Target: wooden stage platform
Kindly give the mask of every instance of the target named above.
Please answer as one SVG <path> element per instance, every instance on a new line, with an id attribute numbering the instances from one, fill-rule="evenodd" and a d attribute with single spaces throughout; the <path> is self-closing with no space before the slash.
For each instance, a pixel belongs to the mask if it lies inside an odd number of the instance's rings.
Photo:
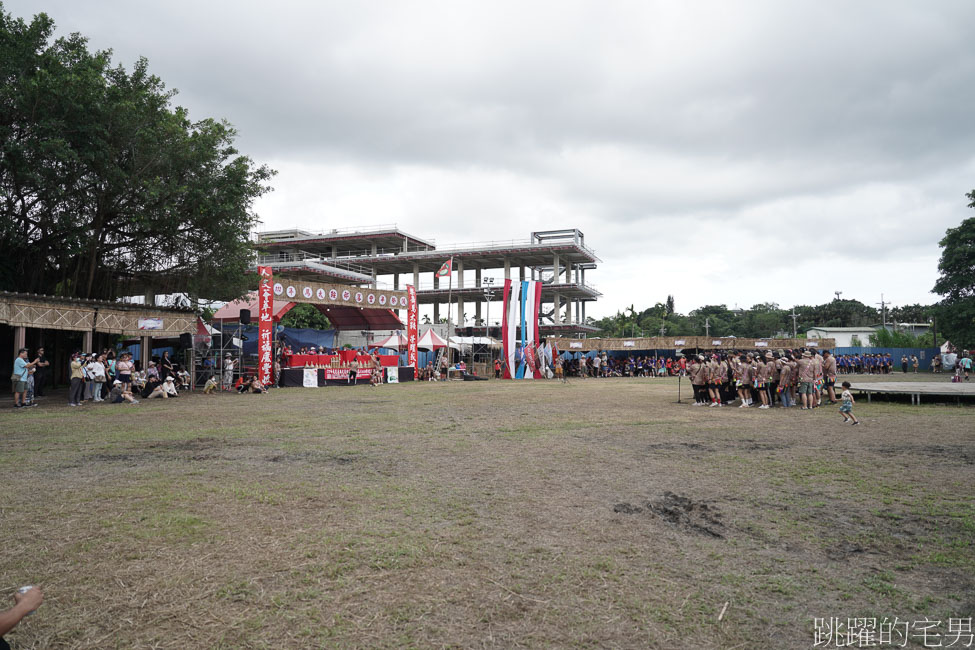
<path id="1" fill-rule="evenodd" d="M 877 382 L 851 383 L 851 389 L 867 394 L 867 401 L 870 402 L 872 393 L 887 394 L 911 394 L 912 404 L 920 404 L 921 396 L 940 397 L 975 397 L 975 382 L 952 383 L 946 380 L 945 382 Z"/>

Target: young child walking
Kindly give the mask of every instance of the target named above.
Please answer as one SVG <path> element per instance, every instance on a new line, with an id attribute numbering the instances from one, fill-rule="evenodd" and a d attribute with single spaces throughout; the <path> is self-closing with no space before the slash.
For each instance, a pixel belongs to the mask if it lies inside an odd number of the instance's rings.
<path id="1" fill-rule="evenodd" d="M 850 393 L 851 384 L 847 381 L 842 382 L 843 391 L 841 395 L 842 404 L 839 410 L 844 419 L 844 422 L 848 422 L 852 421 L 852 425 L 858 425 L 859 421 L 853 413 L 852 408 L 855 402 L 851 392 Z"/>

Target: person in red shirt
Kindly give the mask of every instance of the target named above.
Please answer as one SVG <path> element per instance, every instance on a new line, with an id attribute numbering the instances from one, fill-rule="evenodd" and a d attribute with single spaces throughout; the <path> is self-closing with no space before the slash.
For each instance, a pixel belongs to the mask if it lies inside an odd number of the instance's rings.
<path id="1" fill-rule="evenodd" d="M 494 366 L 495 378 L 500 380 L 502 367 L 499 359 L 494 359 Z"/>

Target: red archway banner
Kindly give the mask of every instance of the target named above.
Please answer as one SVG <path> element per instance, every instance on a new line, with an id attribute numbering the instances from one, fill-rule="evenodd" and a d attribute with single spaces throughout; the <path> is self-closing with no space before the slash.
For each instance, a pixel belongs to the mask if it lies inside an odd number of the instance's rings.
<path id="1" fill-rule="evenodd" d="M 271 384 L 272 370 L 272 307 L 273 303 L 272 292 L 272 267 L 260 266 L 258 272 L 260 277 L 259 292 L 259 330 L 258 353 L 258 379 L 262 384 L 267 385 Z"/>

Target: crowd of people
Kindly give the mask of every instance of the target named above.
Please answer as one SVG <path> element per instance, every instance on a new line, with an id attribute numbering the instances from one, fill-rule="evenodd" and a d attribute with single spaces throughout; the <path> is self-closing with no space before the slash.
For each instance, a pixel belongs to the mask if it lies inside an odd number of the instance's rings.
<path id="1" fill-rule="evenodd" d="M 564 376 L 585 378 L 608 377 L 658 377 L 686 375 L 687 363 L 685 357 L 660 357 L 628 355 L 622 358 L 610 357 L 604 351 L 591 356 L 586 356 L 579 359 L 557 359 L 554 364 L 557 375 L 560 362 Z"/>
<path id="2" fill-rule="evenodd" d="M 778 406 L 785 408 L 797 406 L 803 410 L 816 408 L 823 404 L 837 403 L 835 388 L 839 364 L 830 351 L 807 350 L 798 351 L 713 353 L 709 356 L 699 355 L 692 358 L 688 367 L 688 374 L 692 384 L 696 406 L 720 407 L 733 404 L 741 408 L 769 409 Z"/>
<path id="3" fill-rule="evenodd" d="M 568 354 L 555 354 L 551 365 L 543 367 L 543 376 L 565 380 L 571 378 L 690 376 L 694 388 L 696 405 L 722 406 L 737 402 L 739 407 L 771 408 L 775 406 L 809 408 L 836 401 L 835 386 L 837 375 L 884 374 L 895 372 L 895 361 L 891 354 L 832 355 L 829 351 L 812 350 L 749 352 L 726 351 L 688 357 L 632 355 L 610 357 L 605 350 L 574 359 Z M 143 367 L 131 354 L 106 348 L 99 353 L 75 352 L 70 358 L 69 406 L 101 402 L 138 404 L 141 399 L 170 399 L 191 387 L 190 371 L 174 362 L 166 350 Z M 13 363 L 12 384 L 15 409 L 34 406 L 50 380 L 50 363 L 42 346 L 32 359 L 27 348 L 20 349 Z M 207 359 L 210 374 L 204 386 L 205 395 L 222 390 L 265 395 L 281 376 L 281 362 L 275 361 L 272 383 L 266 385 L 254 374 L 238 373 L 238 360 L 228 353 L 219 365 Z M 937 374 L 950 365 L 955 374 L 954 381 L 968 381 L 975 361 L 967 350 L 942 363 L 941 354 L 932 357 L 930 369 Z M 447 357 L 441 354 L 438 368 L 431 362 L 417 372 L 418 380 L 434 381 L 448 379 Z M 919 372 L 920 362 L 916 355 L 900 357 L 901 373 Z M 383 370 L 378 355 L 373 360 L 372 385 L 380 384 Z M 493 361 L 495 378 L 502 376 L 502 360 Z M 349 383 L 355 383 L 358 361 L 350 371 Z"/>
<path id="4" fill-rule="evenodd" d="M 75 352 L 70 356 L 68 402 L 69 406 L 77 407 L 87 403 L 123 403 L 138 404 L 141 399 L 167 399 L 179 396 L 179 391 L 190 389 L 191 381 L 188 369 L 172 361 L 167 350 L 156 360 L 150 361 L 145 369 L 128 353 L 107 348 L 99 352 Z M 44 388 L 49 383 L 50 363 L 42 346 L 32 361 L 26 348 L 19 350 L 14 365 L 12 377 L 15 409 L 37 406 L 37 399 L 44 396 Z"/>

